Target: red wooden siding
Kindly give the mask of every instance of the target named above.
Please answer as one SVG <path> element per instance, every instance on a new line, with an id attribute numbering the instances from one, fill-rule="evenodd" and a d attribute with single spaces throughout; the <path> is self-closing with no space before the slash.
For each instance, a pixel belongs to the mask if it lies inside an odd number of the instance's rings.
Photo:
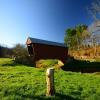
<path id="1" fill-rule="evenodd" d="M 36 61 L 40 59 L 59 59 L 63 61 L 63 63 L 66 59 L 68 54 L 68 52 L 67 48 L 60 47 L 56 46 L 53 46 L 41 44 L 33 44 L 33 48 L 34 50 L 33 54 L 35 52 L 35 59 L 34 60 Z"/>

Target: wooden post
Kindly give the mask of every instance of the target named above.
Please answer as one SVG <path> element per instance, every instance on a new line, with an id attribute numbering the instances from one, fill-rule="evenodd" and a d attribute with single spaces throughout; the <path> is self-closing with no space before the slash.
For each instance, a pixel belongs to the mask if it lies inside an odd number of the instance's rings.
<path id="1" fill-rule="evenodd" d="M 55 92 L 54 83 L 54 68 L 48 68 L 46 72 L 46 77 L 47 87 L 47 91 L 46 96 L 54 96 Z"/>

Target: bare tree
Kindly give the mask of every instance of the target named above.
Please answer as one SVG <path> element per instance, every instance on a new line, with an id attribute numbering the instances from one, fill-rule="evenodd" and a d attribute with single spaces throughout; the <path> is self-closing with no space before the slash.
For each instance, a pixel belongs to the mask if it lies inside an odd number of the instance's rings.
<path id="1" fill-rule="evenodd" d="M 97 56 L 97 45 L 100 45 L 100 0 L 94 0 L 96 1 L 92 2 L 90 7 L 88 7 L 88 10 L 91 15 L 92 15 L 94 22 L 89 28 L 90 33 L 91 31 L 91 36 L 89 40 L 94 49 L 94 56 Z"/>
<path id="2" fill-rule="evenodd" d="M 94 20 L 95 21 L 96 21 L 100 20 L 100 0 L 94 0 L 96 1 L 92 2 L 90 7 L 88 7 L 88 11 L 90 15 L 91 14 Z"/>
<path id="3" fill-rule="evenodd" d="M 90 33 L 91 31 L 91 35 L 89 41 L 89 42 L 94 49 L 94 56 L 98 56 L 97 47 L 99 44 L 100 46 L 100 21 L 98 21 L 94 22 L 89 28 Z"/>

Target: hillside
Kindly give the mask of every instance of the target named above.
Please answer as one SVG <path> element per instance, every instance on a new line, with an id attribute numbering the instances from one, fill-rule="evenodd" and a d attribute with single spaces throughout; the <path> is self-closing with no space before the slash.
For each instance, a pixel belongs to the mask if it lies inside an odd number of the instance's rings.
<path id="1" fill-rule="evenodd" d="M 97 47 L 91 47 L 83 48 L 83 47 L 79 49 L 81 50 L 69 50 L 69 55 L 75 57 L 73 58 L 77 59 L 81 60 L 79 59 L 84 60 L 94 61 L 99 60 L 100 62 L 100 46 L 95 46 Z"/>
<path id="2" fill-rule="evenodd" d="M 100 100 L 100 73 L 91 73 L 93 74 L 85 73 L 83 74 L 79 72 L 74 72 L 59 70 L 55 70 L 55 81 L 54 79 L 55 85 L 56 93 L 54 97 L 47 97 L 45 96 L 46 92 L 46 88 L 45 73 L 46 70 L 45 69 L 41 69 L 28 66 L 20 65 L 16 64 L 11 60 L 13 59 L 4 58 L 0 58 L 0 100 L 38 100 L 42 99 L 49 100 L 86 100 Z"/>

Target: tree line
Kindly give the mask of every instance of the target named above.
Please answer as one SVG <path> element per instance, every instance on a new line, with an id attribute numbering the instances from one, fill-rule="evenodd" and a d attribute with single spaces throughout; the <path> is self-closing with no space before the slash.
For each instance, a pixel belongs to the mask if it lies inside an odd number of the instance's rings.
<path id="1" fill-rule="evenodd" d="M 11 57 L 11 56 L 13 53 L 11 49 L 7 47 L 5 47 L 1 45 L 0 46 L 0 57 Z"/>

